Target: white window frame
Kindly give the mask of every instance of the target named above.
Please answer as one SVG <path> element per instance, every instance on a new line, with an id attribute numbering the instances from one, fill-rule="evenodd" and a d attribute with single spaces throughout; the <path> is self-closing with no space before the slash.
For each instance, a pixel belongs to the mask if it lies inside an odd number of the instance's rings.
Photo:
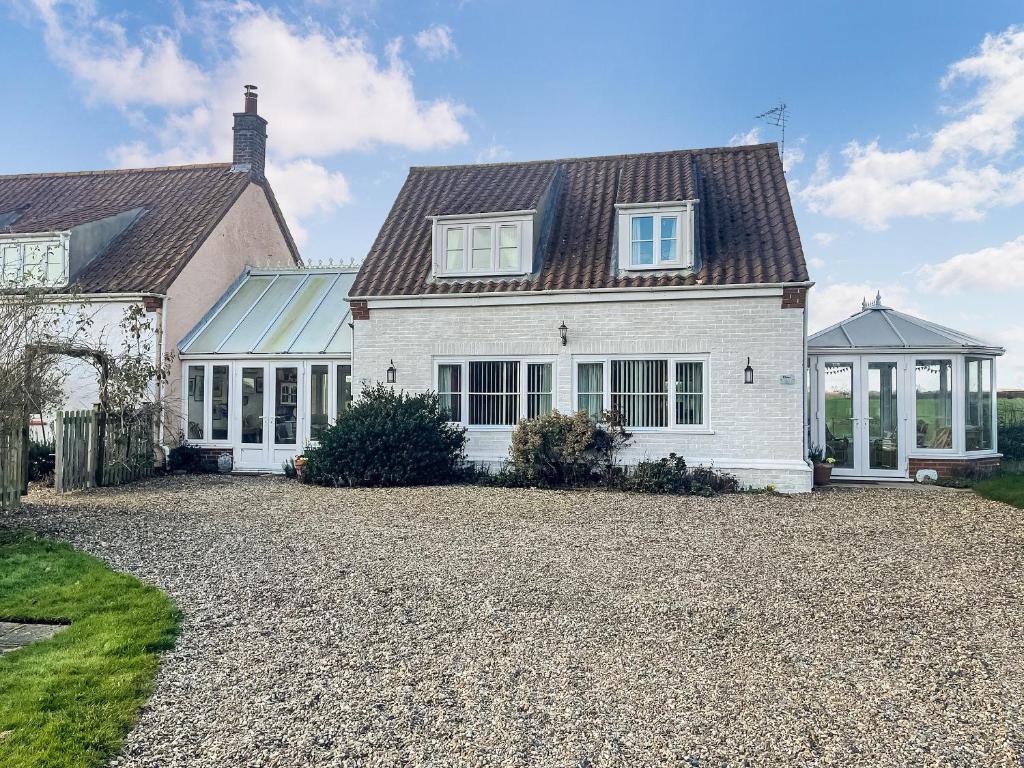
<path id="1" fill-rule="evenodd" d="M 964 443 L 964 453 L 972 455 L 977 454 L 989 454 L 997 452 L 998 446 L 998 395 L 996 373 L 996 358 L 983 355 L 964 355 L 963 362 L 962 382 L 963 390 L 961 397 L 963 401 L 963 426 L 962 430 Z M 967 373 L 970 362 L 985 361 L 990 362 L 989 391 L 992 399 L 991 406 L 991 417 L 989 426 L 991 441 L 991 448 L 968 449 L 966 441 L 966 420 L 967 410 L 966 397 L 968 393 Z M 916 429 L 916 417 L 914 423 Z"/>
<path id="2" fill-rule="evenodd" d="M 63 287 L 69 283 L 69 266 L 70 232 L 53 232 L 55 233 L 34 234 L 0 235 L 0 285 L 7 287 Z M 62 260 L 62 272 L 58 279 L 41 282 L 37 279 L 29 283 L 25 283 L 25 248 L 33 245 L 57 249 Z M 13 283 L 6 280 L 7 270 L 6 258 L 15 248 L 18 255 L 17 279 Z"/>
<path id="3" fill-rule="evenodd" d="M 218 447 L 233 444 L 233 409 L 236 398 L 233 386 L 235 365 L 230 361 L 192 360 L 187 359 L 182 361 L 182 399 L 183 403 L 182 414 L 182 432 L 187 443 L 197 445 Z M 214 366 L 226 367 L 228 371 L 228 428 L 226 439 L 212 439 L 212 389 L 213 383 L 212 372 Z M 203 439 L 193 439 L 188 436 L 189 419 L 188 412 L 188 382 L 190 367 L 204 367 Z"/>
<path id="4" fill-rule="evenodd" d="M 679 432 L 695 434 L 714 434 L 711 423 L 711 408 L 709 362 L 709 354 L 646 354 L 639 353 L 628 355 L 581 355 L 572 357 L 572 411 L 577 413 L 579 400 L 578 383 L 578 368 L 581 363 L 603 363 L 603 408 L 606 412 L 611 409 L 611 361 L 646 360 L 666 360 L 668 367 L 669 425 L 665 427 L 639 427 L 627 426 L 628 431 L 634 433 L 648 433 Z M 702 384 L 703 388 L 702 423 L 689 425 L 676 424 L 675 407 L 676 383 L 676 363 L 684 362 L 702 362 Z"/>
<path id="5" fill-rule="evenodd" d="M 466 278 L 496 276 L 511 276 L 528 274 L 532 269 L 534 210 L 504 214 L 490 214 L 461 217 L 432 217 L 433 227 L 433 274 L 437 277 L 459 277 Z M 490 263 L 486 269 L 471 269 L 473 229 L 490 228 Z M 519 262 L 515 267 L 500 269 L 500 239 L 501 227 L 511 227 L 516 228 Z M 447 270 L 447 245 L 448 233 L 453 230 L 461 230 L 463 234 L 463 268 L 458 270 Z"/>
<path id="6" fill-rule="evenodd" d="M 556 356 L 529 356 L 475 355 L 474 356 L 434 357 L 432 364 L 432 389 L 437 393 L 439 382 L 439 365 L 460 365 L 460 398 L 461 420 L 451 423 L 460 425 L 471 431 L 500 431 L 509 432 L 515 429 L 515 425 L 477 425 L 469 424 L 469 375 L 468 370 L 470 362 L 519 362 L 518 379 L 519 411 L 518 420 L 527 419 L 527 372 L 529 364 L 550 364 L 552 368 L 552 409 L 557 409 L 558 373 Z"/>
<path id="7" fill-rule="evenodd" d="M 338 416 L 337 406 L 338 366 L 352 366 L 351 358 L 324 355 L 295 359 L 278 356 L 259 357 L 254 359 L 241 356 L 224 359 L 186 358 L 181 361 L 181 433 L 186 436 L 186 442 L 193 445 L 212 448 L 243 447 L 238 429 L 241 405 L 240 372 L 242 368 L 264 368 L 265 378 L 271 375 L 275 366 L 297 367 L 299 375 L 297 395 L 299 409 L 297 413 L 299 446 L 319 444 L 311 438 L 312 412 L 310 385 L 313 365 L 328 365 L 328 424 L 333 426 Z M 214 366 L 225 366 L 228 370 L 228 430 L 226 439 L 212 439 L 212 372 Z M 188 439 L 188 369 L 192 366 L 204 366 L 204 390 L 203 439 Z"/>
<path id="8" fill-rule="evenodd" d="M 659 203 L 627 204 L 616 204 L 617 213 L 619 268 L 624 271 L 656 271 L 692 269 L 694 265 L 695 241 L 695 207 L 699 200 L 690 200 Z M 654 264 L 632 264 L 632 230 L 634 217 L 653 217 L 653 230 Z M 671 216 L 678 217 L 676 259 L 673 261 L 661 261 L 661 218 Z"/>

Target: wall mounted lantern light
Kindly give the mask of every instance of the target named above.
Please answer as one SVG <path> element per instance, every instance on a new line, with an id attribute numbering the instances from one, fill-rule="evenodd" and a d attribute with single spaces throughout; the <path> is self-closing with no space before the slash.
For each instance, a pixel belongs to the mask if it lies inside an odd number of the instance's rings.
<path id="1" fill-rule="evenodd" d="M 559 328 L 558 328 L 562 344 L 564 347 L 567 343 L 567 339 L 568 329 L 563 320 Z"/>
<path id="2" fill-rule="evenodd" d="M 392 359 L 386 373 L 386 379 L 387 383 L 392 384 L 396 382 L 397 372 L 396 368 L 393 361 Z"/>
<path id="3" fill-rule="evenodd" d="M 750 359 L 748 356 L 747 360 L 747 364 L 744 370 L 744 384 L 752 384 L 754 379 L 754 374 L 753 369 L 750 364 Z"/>

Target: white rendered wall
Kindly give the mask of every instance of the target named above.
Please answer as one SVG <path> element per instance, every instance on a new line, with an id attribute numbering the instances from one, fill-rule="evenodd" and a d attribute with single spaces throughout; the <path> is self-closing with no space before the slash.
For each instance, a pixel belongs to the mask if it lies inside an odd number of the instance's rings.
<path id="1" fill-rule="evenodd" d="M 125 339 L 120 326 L 128 308 L 142 302 L 125 299 L 72 302 L 60 304 L 54 303 L 53 310 L 59 316 L 68 338 L 77 345 L 106 350 L 116 356 L 123 352 Z M 63 358 L 59 366 L 65 375 L 63 386 L 64 399 L 62 409 L 67 410 L 91 409 L 99 400 L 99 382 L 97 370 L 89 361 L 77 358 Z M 150 346 L 147 357 L 155 363 L 158 346 L 156 332 L 159 322 L 158 314 L 150 312 L 145 314 L 152 330 L 143 340 Z M 52 439 L 52 424 L 56 414 L 48 413 L 43 416 L 47 439 Z M 38 439 L 44 435 L 38 414 L 32 414 L 33 433 Z M 73 329 L 79 317 L 86 318 L 91 322 L 85 329 L 76 333 Z"/>
<path id="2" fill-rule="evenodd" d="M 573 360 L 574 356 L 707 354 L 709 373 L 708 405 L 710 434 L 695 434 L 671 430 L 637 433 L 622 457 L 627 463 L 675 452 L 694 464 L 710 464 L 736 474 L 744 484 L 757 487 L 773 484 L 782 492 L 808 491 L 811 486 L 811 471 L 804 461 L 803 362 L 804 317 L 801 309 L 781 309 L 781 295 L 735 298 L 682 298 L 667 300 L 489 306 L 472 306 L 473 298 L 456 307 L 379 308 L 370 302 L 369 320 L 354 321 L 353 395 L 357 397 L 363 387 L 383 380 L 392 358 L 398 371 L 396 387 L 417 393 L 433 388 L 433 365 L 436 358 L 467 356 L 556 356 L 556 409 L 573 412 Z M 485 462 L 500 462 L 507 457 L 511 430 L 469 429 L 468 458 Z M 752 386 L 742 383 L 748 355 L 756 376 Z M 562 347 L 557 327 L 564 321 L 568 328 L 568 344 Z M 781 376 L 792 376 L 792 384 L 780 383 Z"/>

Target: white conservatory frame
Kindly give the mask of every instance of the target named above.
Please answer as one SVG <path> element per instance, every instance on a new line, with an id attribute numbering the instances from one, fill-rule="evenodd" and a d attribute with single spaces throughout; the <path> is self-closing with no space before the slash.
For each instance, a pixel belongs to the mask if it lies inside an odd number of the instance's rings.
<path id="1" fill-rule="evenodd" d="M 916 480 L 910 471 L 910 464 L 927 467 L 928 460 L 944 463 L 999 458 L 998 439 L 997 359 L 1004 350 L 948 329 L 895 312 L 881 305 L 880 299 L 873 305 L 865 304 L 862 313 L 811 336 L 808 349 L 809 415 L 809 445 L 827 447 L 825 409 L 826 367 L 828 363 L 849 363 L 852 367 L 852 467 L 834 466 L 832 475 L 854 479 Z M 949 360 L 951 364 L 950 386 L 951 408 L 951 444 L 949 448 L 918 447 L 918 401 L 915 376 L 918 364 L 927 360 Z M 872 418 L 866 410 L 869 400 L 867 380 L 870 363 L 896 363 L 897 430 L 895 435 L 898 455 L 897 468 L 871 467 L 869 431 Z M 990 362 L 988 390 L 991 399 L 990 448 L 967 450 L 966 398 L 968 361 L 982 360 Z M 936 338 L 945 336 L 945 343 L 932 345 L 871 344 L 865 337 L 865 328 L 857 329 L 855 322 L 876 309 L 896 336 L 902 339 L 896 323 L 915 325 Z M 834 344 L 815 344 L 815 339 L 827 336 Z M 845 336 L 846 344 L 835 344 Z"/>
<path id="2" fill-rule="evenodd" d="M 206 451 L 231 454 L 234 471 L 282 472 L 286 463 L 301 454 L 313 441 L 313 373 L 316 366 L 327 366 L 326 408 L 316 414 L 330 425 L 337 420 L 340 409 L 352 400 L 352 339 L 351 318 L 345 298 L 355 276 L 354 267 L 329 267 L 287 269 L 247 269 L 179 345 L 181 384 L 181 434 L 185 443 Z M 213 372 L 216 365 L 228 368 L 227 438 L 213 440 Z M 190 431 L 190 407 L 191 367 L 203 368 L 202 433 L 199 437 Z M 243 370 L 252 368 L 262 373 L 262 390 L 244 393 Z M 259 415 L 243 412 L 243 397 L 263 396 Z M 254 415 L 260 421 L 260 442 L 245 442 L 245 436 L 257 430 L 245 420 Z M 287 380 L 278 382 L 276 371 L 288 370 Z"/>

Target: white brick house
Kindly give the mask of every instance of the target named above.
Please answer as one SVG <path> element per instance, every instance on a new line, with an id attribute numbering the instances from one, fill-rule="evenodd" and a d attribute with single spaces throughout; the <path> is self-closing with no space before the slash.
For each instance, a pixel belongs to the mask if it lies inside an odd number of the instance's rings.
<path id="1" fill-rule="evenodd" d="M 455 420 L 467 426 L 469 459 L 497 464 L 507 458 L 511 433 L 519 419 L 549 411 L 618 409 L 628 421 L 634 439 L 621 458 L 627 463 L 677 453 L 693 464 L 713 465 L 737 475 L 747 485 L 807 492 L 812 474 L 806 462 L 804 386 L 806 269 L 776 146 L 761 146 L 527 163 L 413 169 L 350 292 L 353 322 L 353 392 L 394 375 L 394 386 L 411 391 L 437 390 Z"/>

